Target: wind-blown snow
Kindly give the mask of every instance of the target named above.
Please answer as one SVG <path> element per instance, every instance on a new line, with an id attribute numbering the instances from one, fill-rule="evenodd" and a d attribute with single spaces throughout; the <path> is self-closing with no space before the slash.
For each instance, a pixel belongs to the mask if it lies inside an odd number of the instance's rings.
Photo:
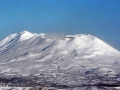
<path id="1" fill-rule="evenodd" d="M 94 75 L 98 74 L 104 76 L 108 75 L 110 77 L 114 77 L 120 73 L 120 52 L 110 46 L 101 40 L 91 35 L 77 34 L 79 35 L 62 35 L 58 37 L 47 34 L 33 34 L 27 31 L 22 31 L 24 32 L 9 35 L 9 36 L 4 39 L 0 41 L 0 75 L 3 76 L 29 76 L 31 75 L 40 77 L 46 80 L 46 81 L 63 84 L 72 84 L 76 85 L 81 84 L 81 77 L 84 82 L 84 80 L 83 79 L 85 75 L 89 75 L 90 74 Z"/>

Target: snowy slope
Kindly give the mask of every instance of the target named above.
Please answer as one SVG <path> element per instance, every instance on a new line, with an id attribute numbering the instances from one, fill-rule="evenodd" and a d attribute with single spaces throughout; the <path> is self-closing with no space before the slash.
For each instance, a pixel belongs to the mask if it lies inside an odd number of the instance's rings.
<path id="1" fill-rule="evenodd" d="M 27 31 L 22 31 L 24 32 L 9 35 L 9 36 L 4 39 L 0 41 L 0 76 L 37 76 L 47 81 L 61 84 L 74 85 L 80 85 L 83 79 L 84 83 L 89 83 L 84 79 L 86 78 L 91 80 L 91 76 L 90 78 L 89 75 L 93 75 L 97 78 L 99 77 L 95 75 L 99 75 L 104 76 L 108 75 L 108 77 L 116 77 L 120 72 L 120 52 L 116 50 L 101 40 L 93 36 L 89 35 L 80 34 L 76 35 L 61 35 L 57 36 L 46 34 L 33 34 Z"/>

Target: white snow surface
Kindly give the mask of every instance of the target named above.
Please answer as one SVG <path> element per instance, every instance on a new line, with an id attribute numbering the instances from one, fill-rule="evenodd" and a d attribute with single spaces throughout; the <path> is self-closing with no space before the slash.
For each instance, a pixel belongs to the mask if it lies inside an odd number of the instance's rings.
<path id="1" fill-rule="evenodd" d="M 4 87 L 6 86 L 2 87 L 1 85 L 0 90 L 30 90 L 32 88 L 30 87 L 7 87 L 9 86 Z"/>
<path id="2" fill-rule="evenodd" d="M 91 73 L 95 74 L 97 73 L 105 75 L 107 74 L 111 76 L 113 76 L 120 73 L 120 52 L 107 44 L 103 41 L 91 35 L 77 34 L 79 35 L 52 35 L 41 33 L 43 34 L 34 34 L 27 31 L 22 31 L 24 32 L 9 35 L 7 37 L 0 41 L 0 76 L 4 75 L 7 76 L 27 76 L 32 75 L 37 76 L 44 75 L 44 77 L 48 77 L 51 76 L 55 78 L 56 77 L 60 77 L 56 79 L 59 83 L 78 83 L 74 81 L 70 82 L 65 81 L 67 77 L 68 73 L 73 77 L 76 75 L 89 73 L 90 75 Z"/>

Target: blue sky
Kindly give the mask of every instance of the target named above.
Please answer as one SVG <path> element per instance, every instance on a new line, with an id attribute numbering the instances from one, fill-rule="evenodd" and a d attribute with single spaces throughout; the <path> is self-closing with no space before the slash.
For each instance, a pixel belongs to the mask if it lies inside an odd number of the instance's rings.
<path id="1" fill-rule="evenodd" d="M 0 39 L 1 39 L 12 33 L 20 32 L 24 30 L 27 30 L 31 32 L 42 33 L 51 33 L 70 34 L 90 34 L 95 36 L 101 39 L 120 51 L 120 0 L 0 0 Z"/>

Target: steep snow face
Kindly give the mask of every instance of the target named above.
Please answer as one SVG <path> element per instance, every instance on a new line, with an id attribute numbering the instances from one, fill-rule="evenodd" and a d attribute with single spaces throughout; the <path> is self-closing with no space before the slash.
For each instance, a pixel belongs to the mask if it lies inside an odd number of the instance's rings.
<path id="1" fill-rule="evenodd" d="M 58 84 L 59 83 L 65 83 L 72 84 L 74 81 L 74 84 L 80 84 L 80 80 L 79 75 L 83 74 L 87 75 L 90 74 L 94 74 L 98 73 L 104 75 L 108 74 L 110 76 L 114 76 L 120 73 L 120 52 L 116 50 L 101 40 L 95 37 L 94 36 L 81 34 L 77 35 L 61 35 L 57 36 L 46 34 L 33 34 L 27 31 L 23 31 L 23 32 L 15 34 L 10 35 L 4 39 L 0 41 L 0 75 L 27 76 L 32 75 L 36 76 L 45 75 L 46 80 L 50 80 L 46 77 L 52 77 L 51 82 L 55 80 L 55 77 Z M 71 81 L 72 82 L 67 82 L 67 81 Z M 77 79 L 72 79 L 75 78 Z"/>

